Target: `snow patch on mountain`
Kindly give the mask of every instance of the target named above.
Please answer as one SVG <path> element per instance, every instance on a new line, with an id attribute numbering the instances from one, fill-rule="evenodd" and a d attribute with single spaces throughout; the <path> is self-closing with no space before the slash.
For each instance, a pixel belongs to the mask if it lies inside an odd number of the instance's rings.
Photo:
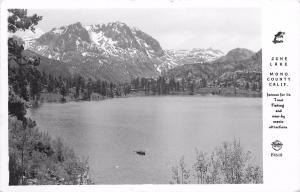
<path id="1" fill-rule="evenodd" d="M 60 27 L 62 28 L 56 28 L 52 29 L 52 31 L 55 35 L 56 34 L 60 35 L 65 32 L 66 28 L 64 27 Z"/>
<path id="2" fill-rule="evenodd" d="M 166 50 L 165 49 L 164 54 L 161 58 L 162 61 L 161 64 L 156 66 L 157 70 L 161 72 L 163 71 L 167 71 L 176 67 L 188 64 L 200 64 L 210 62 L 215 60 L 225 55 L 222 51 L 213 49 L 212 48 L 204 49 L 195 48 L 190 50 L 186 49 L 172 49 Z"/>

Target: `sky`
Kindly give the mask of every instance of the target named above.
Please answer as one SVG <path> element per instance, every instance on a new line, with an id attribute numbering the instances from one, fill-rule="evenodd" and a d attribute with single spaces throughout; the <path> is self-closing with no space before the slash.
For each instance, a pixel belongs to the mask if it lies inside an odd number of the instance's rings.
<path id="1" fill-rule="evenodd" d="M 148 9 L 120 8 L 86 9 L 61 10 L 57 9 L 41 9 L 29 10 L 29 14 L 36 13 L 44 17 L 37 27 L 46 32 L 56 27 L 65 26 L 79 21 L 84 25 L 99 24 L 117 21 L 123 22 L 132 27 L 136 27 L 158 40 L 163 49 L 179 49 L 208 48 L 219 49 L 225 53 L 232 49 L 239 47 L 249 49 L 253 51 L 258 51 L 261 47 L 261 9 L 253 7 L 246 8 L 244 7 L 238 8 L 232 8 L 228 7 L 226 8 L 154 8 Z"/>

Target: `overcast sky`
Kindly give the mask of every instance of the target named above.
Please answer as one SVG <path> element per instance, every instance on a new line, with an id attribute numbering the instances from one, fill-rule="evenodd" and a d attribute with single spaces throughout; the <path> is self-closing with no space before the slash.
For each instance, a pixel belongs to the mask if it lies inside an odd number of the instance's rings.
<path id="1" fill-rule="evenodd" d="M 140 9 L 124 9 L 90 9 L 68 10 L 29 10 L 29 14 L 36 13 L 44 17 L 38 26 L 45 32 L 49 31 L 53 28 L 71 24 L 80 21 L 83 25 L 98 24 L 119 21 L 138 28 L 150 35 L 159 41 L 163 49 L 175 49 L 210 48 L 218 49 L 226 53 L 230 50 L 237 47 L 246 48 L 257 52 L 261 47 L 261 43 L 260 39 L 261 33 L 261 13 L 259 8 L 178 8 L 168 9 L 164 8 Z"/>

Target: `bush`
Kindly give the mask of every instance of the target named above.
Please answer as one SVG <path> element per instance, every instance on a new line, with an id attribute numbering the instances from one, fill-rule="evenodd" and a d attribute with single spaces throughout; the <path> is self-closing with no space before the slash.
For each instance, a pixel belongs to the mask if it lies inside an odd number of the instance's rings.
<path id="1" fill-rule="evenodd" d="M 184 156 L 182 156 L 179 162 L 179 168 L 178 166 L 172 167 L 173 176 L 172 177 L 173 180 L 169 183 L 174 184 L 186 184 L 190 183 L 190 171 L 191 170 L 187 169 L 184 159 Z"/>
<path id="2" fill-rule="evenodd" d="M 236 138 L 232 143 L 224 143 L 218 147 L 209 155 L 201 151 L 196 150 L 196 160 L 192 167 L 192 172 L 194 176 L 195 180 L 192 181 L 192 183 L 205 184 L 226 184 L 224 183 L 233 184 L 244 184 L 253 183 L 257 184 L 263 182 L 262 169 L 257 165 L 253 164 L 252 160 L 251 152 L 245 152 L 240 143 Z M 187 180 L 184 176 L 184 170 L 188 170 L 184 164 L 184 169 L 178 170 L 178 166 L 172 167 L 172 181 L 169 183 L 178 184 L 185 184 Z M 182 159 L 179 164 L 182 165 Z"/>

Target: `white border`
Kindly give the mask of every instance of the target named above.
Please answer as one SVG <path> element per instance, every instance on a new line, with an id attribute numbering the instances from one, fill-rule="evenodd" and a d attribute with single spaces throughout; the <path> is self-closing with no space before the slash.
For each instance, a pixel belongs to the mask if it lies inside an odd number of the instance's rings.
<path id="1" fill-rule="evenodd" d="M 7 0 L 1 4 L 1 41 L 0 89 L 1 108 L 0 113 L 1 141 L 0 166 L 1 186 L 0 190 L 7 191 L 75 191 L 162 191 L 229 191 L 233 192 L 238 191 L 295 191 L 300 190 L 300 180 L 299 129 L 300 123 L 298 118 L 300 105 L 299 106 L 300 72 L 300 62 L 299 58 L 300 50 L 299 10 L 300 4 L 296 1 L 287 1 L 271 0 L 267 1 L 241 0 L 207 0 L 203 1 L 191 0 L 118 0 L 111 1 L 107 0 L 53 0 L 49 1 L 33 0 Z M 267 74 L 267 69 L 265 64 L 269 62 L 269 57 L 272 55 L 282 53 L 282 50 L 275 49 L 270 41 L 273 37 L 273 31 L 277 28 L 288 31 L 287 34 L 291 34 L 288 46 L 284 52 L 289 55 L 290 71 L 292 75 L 293 79 L 291 92 L 293 93 L 293 97 L 289 102 L 290 108 L 288 114 L 290 116 L 289 129 L 286 134 L 273 133 L 277 130 L 268 130 L 265 123 L 268 117 L 268 112 L 267 105 L 263 107 L 264 120 L 263 131 L 263 149 L 264 157 L 263 161 L 264 177 L 264 184 L 253 185 L 249 184 L 231 185 L 224 184 L 220 185 L 106 185 L 84 186 L 8 186 L 8 159 L 7 152 L 8 148 L 7 113 L 8 106 L 7 105 L 8 86 L 7 77 L 7 29 L 6 12 L 7 8 L 63 9 L 78 8 L 90 8 L 94 9 L 99 8 L 181 8 L 183 7 L 189 8 L 194 7 L 259 7 L 263 8 L 262 36 L 263 62 L 263 77 Z M 268 157 L 271 151 L 270 144 L 274 136 L 282 138 L 285 149 L 284 153 L 289 158 L 284 158 L 279 161 Z M 268 89 L 264 81 L 264 94 Z M 263 101 L 265 105 L 267 101 L 264 96 Z"/>
<path id="2" fill-rule="evenodd" d="M 299 91 L 300 86 L 299 82 L 300 70 L 300 25 L 299 21 L 300 17 L 299 10 L 300 4 L 295 1 L 293 2 L 288 2 L 266 3 L 264 7 L 263 16 L 263 64 L 263 83 L 264 81 L 263 100 L 264 132 L 263 136 L 264 140 L 263 144 L 264 156 L 264 180 L 265 184 L 279 185 L 284 186 L 288 189 L 294 187 L 293 191 L 300 190 L 300 158 L 299 154 L 300 150 L 299 140 L 300 136 L 299 111 L 300 107 L 299 102 L 300 98 Z M 288 119 L 286 119 L 287 130 L 283 130 L 269 129 L 270 122 L 272 119 L 270 114 L 274 114 L 274 110 L 270 106 L 271 102 L 273 102 L 273 98 L 266 98 L 266 92 L 271 93 L 290 93 L 292 97 L 285 97 L 284 99 L 285 109 L 283 109 L 285 114 Z M 290 82 L 288 87 L 271 87 L 267 85 L 270 83 L 265 80 L 269 76 L 269 72 L 277 72 L 288 72 L 292 80 Z M 288 67 L 270 67 L 269 63 L 272 56 L 278 56 L 288 57 Z M 278 139 L 283 143 L 283 149 L 278 153 L 282 153 L 283 157 L 270 157 L 271 153 L 276 151 L 271 148 L 271 143 Z M 275 34 L 279 31 L 285 31 L 284 43 L 280 44 L 274 44 L 272 41 Z"/>
<path id="3" fill-rule="evenodd" d="M 1 24 L 0 22 L 0 38 L 1 36 L 0 45 L 1 54 L 0 57 L 1 61 L 0 66 L 0 107 L 1 105 L 0 112 L 0 132 L 1 130 L 0 139 L 0 146 L 1 144 L 0 153 L 0 192 L 2 189 L 2 187 L 6 186 L 8 182 L 8 128 L 7 130 L 8 124 L 8 71 L 7 62 L 8 58 L 7 39 L 7 32 L 6 34 L 7 26 L 7 20 L 6 13 L 3 11 L 2 6 L 4 7 L 5 6 L 2 2 L 1 6 L 0 17 Z"/>

